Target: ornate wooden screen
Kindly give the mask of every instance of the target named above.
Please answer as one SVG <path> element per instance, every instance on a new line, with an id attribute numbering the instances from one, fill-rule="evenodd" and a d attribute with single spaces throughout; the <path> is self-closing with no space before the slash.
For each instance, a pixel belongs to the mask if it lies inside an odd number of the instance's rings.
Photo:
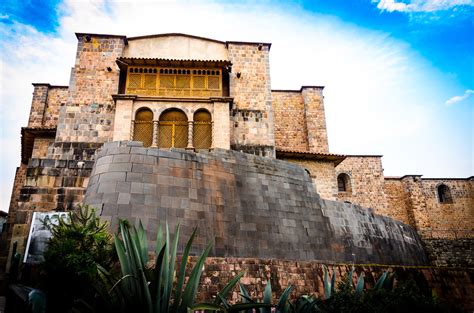
<path id="1" fill-rule="evenodd" d="M 138 141 L 142 141 L 144 146 L 148 147 L 152 145 L 153 137 L 153 114 L 151 110 L 147 109 L 140 109 L 136 114 L 134 123 L 133 136 L 133 140 Z"/>
<path id="2" fill-rule="evenodd" d="M 158 146 L 160 148 L 169 148 L 173 147 L 178 148 L 186 148 L 188 141 L 188 127 L 187 118 L 185 114 L 179 110 L 174 109 L 164 112 L 160 117 L 159 123 Z"/>
<path id="3" fill-rule="evenodd" d="M 193 145 L 195 149 L 210 149 L 212 142 L 212 125 L 211 116 L 209 112 L 202 110 L 194 113 L 193 137 Z"/>
<path id="4" fill-rule="evenodd" d="M 222 72 L 220 69 L 172 68 L 147 67 L 129 67 L 128 71 L 126 89 L 126 94 L 132 94 L 152 96 L 192 97 L 203 97 L 222 96 Z"/>

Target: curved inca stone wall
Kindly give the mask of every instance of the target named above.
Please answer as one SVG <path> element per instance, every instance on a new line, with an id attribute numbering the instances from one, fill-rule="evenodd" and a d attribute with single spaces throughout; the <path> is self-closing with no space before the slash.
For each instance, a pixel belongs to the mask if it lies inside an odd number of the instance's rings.
<path id="1" fill-rule="evenodd" d="M 135 224 L 140 219 L 148 231 L 151 248 L 153 246 L 158 225 L 167 221 L 171 228 L 180 223 L 184 240 L 197 225 L 199 235 L 196 241 L 195 252 L 202 250 L 208 241 L 214 241 L 212 255 L 219 256 L 337 261 L 344 262 L 394 264 L 421 264 L 427 261 L 419 238 L 414 230 L 406 225 L 386 217 L 376 215 L 359 207 L 339 202 L 322 200 L 316 192 L 311 180 L 303 168 L 289 162 L 227 150 L 217 150 L 207 153 L 161 150 L 154 148 L 143 148 L 138 142 L 114 142 L 106 144 L 99 150 L 86 193 L 84 202 L 100 209 L 102 217 L 111 222 L 111 226 L 114 231 L 119 218 L 125 218 Z"/>

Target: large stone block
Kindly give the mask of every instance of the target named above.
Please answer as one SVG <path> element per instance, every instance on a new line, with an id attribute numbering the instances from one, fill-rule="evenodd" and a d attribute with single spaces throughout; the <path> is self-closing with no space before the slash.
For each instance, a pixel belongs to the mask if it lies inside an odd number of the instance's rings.
<path id="1" fill-rule="evenodd" d="M 208 152 L 204 154 L 185 151 L 170 151 L 160 150 L 156 153 L 148 153 L 156 148 L 127 147 L 125 142 L 105 144 L 103 148 L 107 153 L 98 153 L 97 168 L 104 166 L 102 159 L 116 154 L 118 149 L 130 149 L 129 167 L 122 151 L 118 160 L 114 159 L 107 165 L 117 171 L 98 174 L 96 168 L 90 180 L 97 183 L 90 184 L 84 202 L 104 205 L 103 217 L 115 225 L 118 218 L 125 218 L 136 224 L 139 218 L 151 229 L 156 229 L 155 218 L 161 223 L 167 221 L 172 229 L 179 223 L 184 233 L 189 233 L 196 225 L 199 229 L 196 249 L 203 249 L 209 241 L 215 241 L 214 255 L 229 256 L 312 260 L 310 259 L 391 264 L 423 264 L 426 260 L 421 243 L 415 231 L 407 225 L 376 215 L 365 209 L 352 205 L 339 202 L 322 200 L 315 191 L 311 178 L 303 168 L 287 162 L 228 150 L 217 150 L 213 153 Z M 151 245 L 155 239 L 150 236 Z M 99 180 L 94 179 L 99 174 Z"/>

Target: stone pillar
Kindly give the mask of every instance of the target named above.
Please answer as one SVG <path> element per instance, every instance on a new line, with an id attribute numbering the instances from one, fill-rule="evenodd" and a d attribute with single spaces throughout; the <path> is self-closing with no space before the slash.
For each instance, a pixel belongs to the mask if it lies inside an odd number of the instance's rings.
<path id="1" fill-rule="evenodd" d="M 188 121 L 188 143 L 186 149 L 187 150 L 194 150 L 193 143 L 193 121 Z"/>
<path id="2" fill-rule="evenodd" d="M 210 149 L 214 149 L 215 142 L 214 137 L 215 130 L 214 127 L 215 123 L 214 125 L 214 121 L 211 121 L 211 145 Z"/>
<path id="3" fill-rule="evenodd" d="M 230 149 L 230 130 L 234 125 L 233 122 L 231 128 L 230 117 L 229 102 L 221 99 L 217 100 L 213 102 L 212 128 L 212 142 L 211 147 L 214 148 Z"/>
<path id="4" fill-rule="evenodd" d="M 158 130 L 159 124 L 160 123 L 156 120 L 154 121 L 153 122 L 153 134 L 152 143 L 152 147 L 157 147 L 158 145 L 158 134 L 159 128 Z"/>
<path id="5" fill-rule="evenodd" d="M 126 96 L 114 96 L 115 104 L 115 113 L 113 125 L 113 141 L 119 141 L 128 140 L 133 138 L 133 118 L 134 120 L 133 111 L 133 105 L 134 101 L 132 97 Z M 132 122 L 130 125 L 130 120 Z"/>
<path id="6" fill-rule="evenodd" d="M 324 107 L 324 98 L 322 92 L 324 87 L 320 86 L 303 86 L 301 90 L 305 111 L 305 117 L 307 125 L 307 133 L 309 152 L 316 153 L 329 153 Z"/>
<path id="7" fill-rule="evenodd" d="M 421 175 L 407 175 L 401 178 L 401 180 L 407 193 L 406 206 L 407 204 L 407 212 L 410 222 L 411 226 L 415 227 L 419 231 L 431 229 L 431 227 L 424 194 L 422 184 Z"/>
<path id="8" fill-rule="evenodd" d="M 48 94 L 48 91 L 51 85 L 47 84 L 37 84 L 33 84 L 34 88 L 33 96 L 30 114 L 29 118 L 28 127 L 36 127 L 43 126 L 43 119 L 45 112 Z"/>
<path id="9" fill-rule="evenodd" d="M 132 120 L 131 119 L 130 134 L 130 140 L 133 140 L 134 134 L 134 122 L 136 121 Z"/>

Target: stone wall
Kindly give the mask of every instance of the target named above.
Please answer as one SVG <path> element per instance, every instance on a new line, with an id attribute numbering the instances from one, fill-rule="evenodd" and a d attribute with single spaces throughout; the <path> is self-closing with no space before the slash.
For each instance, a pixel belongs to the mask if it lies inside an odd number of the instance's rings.
<path id="1" fill-rule="evenodd" d="M 268 112 L 261 110 L 237 109 L 233 109 L 231 112 L 231 118 L 232 122 L 230 131 L 231 135 L 230 145 L 232 150 L 234 150 L 257 155 L 262 156 L 274 157 L 275 153 L 275 149 L 274 145 L 269 144 L 267 133 L 269 132 L 268 124 L 264 121 L 268 121 L 269 116 Z"/>
<path id="2" fill-rule="evenodd" d="M 67 105 L 63 107 L 60 112 L 56 141 L 65 142 L 105 142 L 113 139 L 113 126 L 115 107 L 112 95 L 118 92 L 120 70 L 116 63 L 116 59 L 121 56 L 125 45 L 125 37 L 121 36 L 77 34 L 78 40 L 78 45 L 75 65 L 71 74 L 70 84 Z"/>
<path id="3" fill-rule="evenodd" d="M 43 126 L 43 120 L 46 103 L 47 99 L 49 84 L 33 84 L 34 88 L 31 107 L 29 116 L 28 127 L 36 127 Z"/>
<path id="4" fill-rule="evenodd" d="M 46 158 L 48 154 L 48 151 L 49 145 L 54 143 L 54 138 L 50 138 L 36 137 L 34 140 L 34 144 L 31 158 Z"/>
<path id="5" fill-rule="evenodd" d="M 275 156 L 274 146 L 275 146 L 273 114 L 271 91 L 269 55 L 270 45 L 266 44 L 243 43 L 227 42 L 229 60 L 232 62 L 232 72 L 230 75 L 230 96 L 234 98 L 234 106 L 231 115 L 231 120 L 234 125 L 231 125 L 231 146 L 240 150 L 246 151 L 246 146 L 250 146 L 247 152 L 259 151 L 257 152 L 268 154 L 273 157 Z M 261 149 L 255 148 L 259 146 L 263 147 Z"/>
<path id="6" fill-rule="evenodd" d="M 28 127 L 53 127 L 57 126 L 59 112 L 59 108 L 66 103 L 68 90 L 68 86 L 52 86 L 48 84 L 38 83 L 33 84 L 34 88 L 30 113 L 29 118 Z"/>
<path id="7" fill-rule="evenodd" d="M 202 249 L 209 240 L 216 240 L 212 255 L 221 256 L 297 259 L 302 260 L 333 260 L 382 263 L 387 264 L 418 264 L 426 262 L 422 246 L 415 231 L 408 226 L 390 219 L 375 215 L 359 207 L 321 199 L 315 191 L 310 177 L 303 168 L 288 162 L 226 150 L 217 149 L 211 153 L 200 153 L 143 148 L 139 142 L 112 142 L 104 145 L 98 153 L 94 169 L 90 178 L 84 202 L 101 209 L 101 215 L 115 229 L 119 218 L 126 218 L 135 224 L 140 219 L 149 232 L 151 247 L 155 239 L 158 224 L 166 219 L 172 228 L 180 222 L 184 234 L 189 234 L 196 225 L 199 230 L 196 247 Z"/>
<path id="8" fill-rule="evenodd" d="M 6 230 L 0 235 L 0 265 L 1 269 L 5 269 L 5 265 L 6 265 L 11 256 L 11 248 L 13 242 L 18 241 L 18 237 L 24 238 L 25 233 L 28 231 L 27 226 L 22 217 L 22 214 L 17 214 L 18 210 L 18 202 L 20 194 L 20 191 L 25 181 L 27 167 L 25 164 L 21 164 L 16 170 L 9 207 L 9 212 L 6 225 L 4 226 Z M 24 244 L 22 239 L 18 244 L 18 249 L 24 249 Z"/>
<path id="9" fill-rule="evenodd" d="M 56 143 L 48 143 L 46 157 L 30 158 L 28 165 L 22 164 L 17 172 L 10 206 L 8 238 L 11 238 L 8 253 L 11 253 L 11 243 L 18 241 L 18 252 L 24 255 L 24 250 L 33 214 L 36 211 L 46 212 L 72 210 L 82 202 L 85 191 L 94 162 L 95 152 L 102 144 L 86 143 Z M 41 155 L 45 153 L 46 141 L 41 147 Z M 40 154 L 38 149 L 36 155 Z"/>
<path id="10" fill-rule="evenodd" d="M 295 151 L 302 151 L 314 153 L 329 153 L 327 133 L 325 118 L 324 103 L 324 98 L 322 94 L 323 87 L 313 86 L 304 86 L 299 90 L 272 90 L 273 107 L 275 114 L 275 135 L 276 145 L 278 149 Z"/>
<path id="11" fill-rule="evenodd" d="M 202 301 L 211 299 L 234 277 L 241 272 L 245 273 L 240 281 L 246 288 L 252 298 L 262 302 L 265 287 L 268 281 L 271 281 L 273 301 L 277 301 L 286 287 L 293 285 L 294 289 L 290 296 L 291 300 L 302 295 L 310 295 L 323 296 L 324 292 L 323 285 L 324 277 L 323 266 L 327 267 L 331 277 L 336 270 L 336 282 L 341 281 L 342 277 L 346 278 L 348 273 L 352 268 L 353 264 L 325 264 L 313 262 L 267 259 L 243 258 L 222 258 L 210 257 L 206 261 L 198 295 L 198 299 Z M 361 272 L 364 272 L 365 289 L 372 288 L 384 271 L 394 272 L 398 280 L 404 280 L 412 278 L 420 285 L 428 288 L 440 298 L 459 305 L 470 312 L 474 309 L 474 295 L 472 291 L 474 287 L 473 277 L 474 273 L 472 269 L 461 269 L 426 267 L 419 267 L 415 268 L 407 267 L 365 265 L 355 264 L 353 283 L 355 284 Z M 235 302 L 241 302 L 240 294 L 237 287 L 230 294 L 228 298 Z M 191 258 L 191 264 L 195 263 L 196 258 Z"/>
<path id="12" fill-rule="evenodd" d="M 441 266 L 473 268 L 474 266 L 474 238 L 443 239 L 437 238 L 424 238 L 423 241 L 430 263 L 436 266 Z"/>
<path id="13" fill-rule="evenodd" d="M 408 198 L 407 191 L 403 183 L 397 178 L 389 178 L 385 177 L 384 182 L 384 191 L 386 195 L 387 203 L 389 209 L 386 213 L 386 215 L 395 219 L 401 221 L 414 227 L 415 223 L 413 214 L 408 209 L 408 205 L 407 200 Z"/>
<path id="14" fill-rule="evenodd" d="M 275 142 L 277 148 L 300 151 L 309 151 L 306 120 L 305 113 L 305 105 L 300 91 L 292 91 L 272 90 L 272 100 L 275 119 Z"/>
<path id="15" fill-rule="evenodd" d="M 336 182 L 335 167 L 333 162 L 327 161 L 296 159 L 286 158 L 281 159 L 290 162 L 295 163 L 309 171 L 309 174 L 313 181 L 314 186 L 316 187 L 316 191 L 323 199 L 336 200 L 337 188 Z"/>
<path id="16" fill-rule="evenodd" d="M 366 207 L 369 207 L 374 209 L 376 213 L 389 216 L 387 202 L 384 190 L 384 180 L 381 156 L 347 156 L 345 160 L 340 163 L 336 168 L 336 179 L 338 174 L 345 173 L 350 177 L 350 187 L 349 191 L 337 193 L 337 200 L 342 201 L 346 201 Z"/>
<path id="17" fill-rule="evenodd" d="M 49 86 L 47 101 L 44 114 L 43 123 L 44 127 L 56 127 L 58 123 L 59 113 L 61 107 L 65 105 L 67 101 L 68 91 L 68 86 Z"/>
<path id="18" fill-rule="evenodd" d="M 430 238 L 445 238 L 456 239 L 460 237 L 473 237 L 474 231 L 474 181 L 472 178 L 462 179 L 424 179 L 419 175 L 409 175 L 398 178 L 394 177 L 385 179 L 385 191 L 391 210 L 386 213 L 386 215 L 407 222 L 414 227 L 416 227 L 421 234 Z M 452 201 L 445 203 L 439 203 L 437 187 L 441 184 L 448 186 L 451 194 Z"/>
<path id="19" fill-rule="evenodd" d="M 324 87 L 314 86 L 303 86 L 301 89 L 301 93 L 305 106 L 305 115 L 308 138 L 309 151 L 315 153 L 328 153 L 329 151 L 325 116 L 324 103 L 322 92 Z"/>
<path id="20" fill-rule="evenodd" d="M 446 230 L 471 231 L 471 235 L 474 235 L 474 179 L 426 179 L 422 178 L 422 189 L 426 204 L 426 210 L 429 216 L 430 225 L 432 230 Z M 448 185 L 452 199 L 452 203 L 439 203 L 437 188 L 440 184 Z"/>

